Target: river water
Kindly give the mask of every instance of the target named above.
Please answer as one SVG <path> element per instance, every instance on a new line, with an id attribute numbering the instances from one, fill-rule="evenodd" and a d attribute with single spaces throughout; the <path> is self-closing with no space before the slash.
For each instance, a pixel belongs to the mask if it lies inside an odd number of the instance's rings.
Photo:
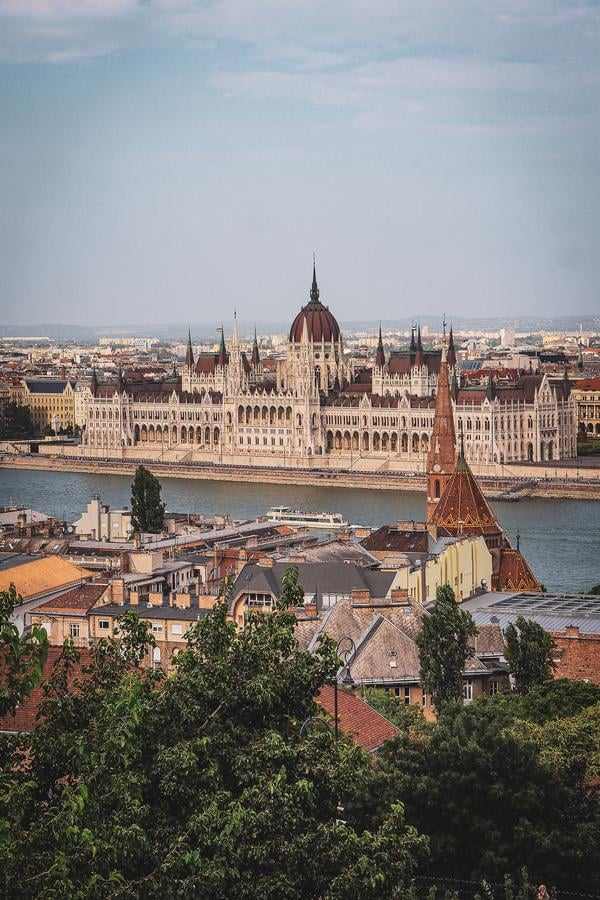
<path id="1" fill-rule="evenodd" d="M 377 526 L 403 519 L 423 520 L 425 513 L 425 495 L 418 492 L 270 484 L 223 482 L 161 477 L 163 499 L 170 511 L 212 514 L 227 513 L 238 520 L 263 515 L 270 506 L 282 504 L 306 510 L 328 510 L 340 512 L 353 524 Z M 507 531 L 513 545 L 517 528 L 521 535 L 521 549 L 539 580 L 550 590 L 583 591 L 600 582 L 600 503 L 594 501 L 534 498 L 510 503 L 492 503 L 499 520 Z M 131 480 L 128 476 L 2 469 L 0 473 L 0 505 L 22 504 L 70 522 L 79 516 L 92 496 L 98 492 L 103 502 L 115 507 L 129 505 Z"/>

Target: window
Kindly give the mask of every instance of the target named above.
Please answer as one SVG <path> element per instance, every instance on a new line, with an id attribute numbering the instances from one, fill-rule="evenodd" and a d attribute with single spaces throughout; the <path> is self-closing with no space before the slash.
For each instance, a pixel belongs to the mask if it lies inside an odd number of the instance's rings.
<path id="1" fill-rule="evenodd" d="M 427 703 L 427 695 L 425 689 L 422 689 L 422 706 L 425 707 L 426 707 Z"/>
<path id="2" fill-rule="evenodd" d="M 152 626 L 152 632 L 155 633 L 162 633 L 163 629 L 161 624 L 157 623 L 153 623 Z"/>
<path id="3" fill-rule="evenodd" d="M 79 623 L 69 623 L 69 634 L 71 638 L 78 637 L 80 636 L 80 627 Z"/>
<path id="4" fill-rule="evenodd" d="M 499 682 L 496 680 L 491 680 L 489 683 L 489 694 L 493 696 L 499 692 Z"/>
<path id="5" fill-rule="evenodd" d="M 398 697 L 400 701 L 407 705 L 410 704 L 410 687 L 405 686 L 394 688 L 394 694 Z"/>
<path id="6" fill-rule="evenodd" d="M 464 682 L 463 689 L 463 698 L 465 703 L 471 702 L 473 698 L 473 684 L 472 679 L 468 679 Z"/>
<path id="7" fill-rule="evenodd" d="M 182 633 L 182 625 L 179 623 L 173 623 L 172 626 L 172 633 L 174 634 L 181 635 Z"/>
<path id="8" fill-rule="evenodd" d="M 101 619 L 98 622 L 98 628 L 102 630 L 108 630 L 110 626 L 110 624 L 109 620 Z"/>

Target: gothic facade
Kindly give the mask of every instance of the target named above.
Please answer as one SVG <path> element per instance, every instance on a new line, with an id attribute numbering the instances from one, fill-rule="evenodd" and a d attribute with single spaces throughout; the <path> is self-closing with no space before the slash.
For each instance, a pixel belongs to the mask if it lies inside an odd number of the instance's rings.
<path id="1" fill-rule="evenodd" d="M 366 456 L 408 464 L 407 468 L 423 467 L 430 446 L 442 353 L 423 348 L 420 330 L 413 334 L 410 349 L 385 355 L 381 333 L 373 368 L 356 368 L 345 353 L 342 334 L 333 313 L 321 302 L 314 267 L 310 299 L 293 321 L 284 359 L 261 359 L 256 339 L 250 356 L 241 350 L 236 320 L 228 347 L 222 334 L 219 352 L 194 355 L 190 335 L 182 372 L 156 382 L 130 380 L 121 375 L 116 383 L 99 383 L 95 375 L 86 393 L 84 443 L 91 451 L 108 456 L 136 446 L 159 458 L 202 459 L 202 453 L 218 454 L 221 459 L 268 457 L 282 464 L 297 458 L 329 457 L 343 468 Z M 543 375 L 524 375 L 511 386 L 495 385 L 491 379 L 484 388 L 466 388 L 460 382 L 452 331 L 446 352 L 455 425 L 464 435 L 465 457 L 472 463 L 502 463 L 569 458 L 576 455 L 576 407 L 566 380 L 555 386 Z"/>

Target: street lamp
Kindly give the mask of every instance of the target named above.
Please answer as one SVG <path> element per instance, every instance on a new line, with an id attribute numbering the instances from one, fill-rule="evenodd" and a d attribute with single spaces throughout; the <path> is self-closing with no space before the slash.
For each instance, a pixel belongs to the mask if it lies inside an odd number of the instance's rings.
<path id="1" fill-rule="evenodd" d="M 356 648 L 352 639 L 346 636 L 341 638 L 338 642 L 336 648 L 336 652 L 337 656 L 343 659 L 344 663 L 340 671 L 336 674 L 333 685 L 334 687 L 334 727 L 335 741 L 338 742 L 339 738 L 338 697 L 338 683 L 347 688 L 352 688 L 355 684 L 350 672 L 350 661 L 356 652 Z M 345 644 L 345 650 L 341 649 Z"/>

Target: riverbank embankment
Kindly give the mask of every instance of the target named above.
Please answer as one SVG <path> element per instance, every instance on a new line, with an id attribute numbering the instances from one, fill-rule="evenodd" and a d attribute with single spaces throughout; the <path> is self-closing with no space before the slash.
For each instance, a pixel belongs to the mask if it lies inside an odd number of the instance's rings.
<path id="1" fill-rule="evenodd" d="M 401 474 L 394 472 L 357 472 L 322 470 L 311 468 L 262 467 L 211 463 L 180 463 L 138 459 L 101 459 L 33 454 L 5 454 L 0 455 L 0 468 L 8 468 L 131 476 L 141 461 L 158 476 L 214 481 L 336 487 L 387 490 L 425 491 L 425 477 L 421 474 Z M 491 499 L 513 501 L 523 498 L 547 497 L 587 500 L 600 500 L 600 482 L 575 477 L 571 479 L 479 477 L 486 496 Z"/>

